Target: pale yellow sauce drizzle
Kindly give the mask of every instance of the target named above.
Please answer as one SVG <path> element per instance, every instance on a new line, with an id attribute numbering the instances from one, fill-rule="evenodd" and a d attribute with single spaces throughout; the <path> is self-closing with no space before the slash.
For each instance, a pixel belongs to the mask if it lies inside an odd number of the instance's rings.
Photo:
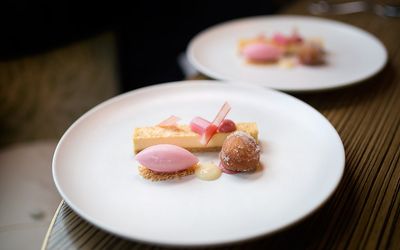
<path id="1" fill-rule="evenodd" d="M 202 180 L 214 180 L 218 179 L 221 175 L 222 171 L 221 170 L 218 166 L 211 162 L 206 162 L 208 163 L 198 163 L 196 167 L 195 172 L 196 177 Z"/>
<path id="2" fill-rule="evenodd" d="M 295 66 L 295 62 L 293 58 L 284 58 L 280 59 L 278 65 L 280 66 L 278 67 L 289 69 L 294 67 Z"/>

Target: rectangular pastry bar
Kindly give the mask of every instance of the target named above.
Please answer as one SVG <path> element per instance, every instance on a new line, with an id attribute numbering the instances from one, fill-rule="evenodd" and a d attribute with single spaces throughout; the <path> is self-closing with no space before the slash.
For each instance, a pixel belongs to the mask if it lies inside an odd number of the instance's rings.
<path id="1" fill-rule="evenodd" d="M 196 133 L 192 131 L 188 125 L 180 125 L 176 128 L 166 128 L 158 126 L 135 128 L 133 139 L 135 153 L 139 152 L 147 147 L 159 144 L 173 144 L 185 148 L 190 151 L 195 152 L 216 151 L 220 150 L 225 139 L 231 133 L 221 133 L 219 132 L 213 135 L 213 136 L 207 145 L 202 145 L 200 142 L 200 136 Z M 245 131 L 258 141 L 258 131 L 257 124 L 253 122 L 248 123 L 236 123 L 236 131 Z"/>

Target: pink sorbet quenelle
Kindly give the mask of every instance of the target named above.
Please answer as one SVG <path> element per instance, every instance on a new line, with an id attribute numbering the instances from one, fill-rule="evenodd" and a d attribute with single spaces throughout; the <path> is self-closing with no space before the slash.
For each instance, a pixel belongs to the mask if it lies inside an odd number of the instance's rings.
<path id="1" fill-rule="evenodd" d="M 279 59 L 282 54 L 282 51 L 277 47 L 270 44 L 262 43 L 254 43 L 246 46 L 243 50 L 243 55 L 244 55 L 246 59 L 253 61 L 275 61 Z"/>
<path id="2" fill-rule="evenodd" d="M 136 156 L 136 160 L 142 165 L 154 171 L 159 172 L 166 172 L 164 173 L 180 171 L 188 168 L 198 163 L 199 161 L 197 157 L 187 150 L 181 147 L 175 145 L 169 144 L 160 144 L 151 146 L 138 153 Z"/>

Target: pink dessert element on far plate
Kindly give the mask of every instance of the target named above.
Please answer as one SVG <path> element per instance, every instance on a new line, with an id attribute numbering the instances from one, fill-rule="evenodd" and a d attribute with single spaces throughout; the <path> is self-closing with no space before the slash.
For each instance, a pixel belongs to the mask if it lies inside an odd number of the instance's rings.
<path id="1" fill-rule="evenodd" d="M 293 30 L 293 31 L 290 37 L 289 38 L 291 43 L 302 43 L 303 41 L 303 39 L 300 35 L 297 30 Z"/>
<path id="2" fill-rule="evenodd" d="M 243 48 L 243 54 L 248 60 L 255 61 L 275 61 L 279 59 L 282 54 L 282 51 L 277 47 L 270 44 L 262 43 L 253 43 L 255 44 L 250 44 Z"/>
<path id="3" fill-rule="evenodd" d="M 188 168 L 198 163 L 198 158 L 187 150 L 178 146 L 169 144 L 159 144 L 147 148 L 142 151 L 136 155 L 136 160 L 142 165 L 154 171 L 159 172 L 164 172 L 164 173 L 180 171 Z"/>
<path id="4" fill-rule="evenodd" d="M 280 33 L 275 33 L 272 38 L 275 43 L 280 45 L 285 46 L 289 44 L 290 43 L 290 39 L 284 35 Z"/>

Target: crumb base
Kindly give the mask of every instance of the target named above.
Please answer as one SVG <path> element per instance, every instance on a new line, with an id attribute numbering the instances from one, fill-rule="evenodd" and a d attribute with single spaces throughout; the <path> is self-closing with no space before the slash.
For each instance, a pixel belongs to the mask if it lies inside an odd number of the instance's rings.
<path id="1" fill-rule="evenodd" d="M 155 181 L 164 181 L 168 180 L 177 179 L 187 176 L 192 175 L 195 173 L 195 166 L 190 167 L 184 170 L 175 172 L 167 173 L 156 172 L 145 167 L 140 165 L 139 168 L 139 174 L 144 178 L 148 180 Z"/>

